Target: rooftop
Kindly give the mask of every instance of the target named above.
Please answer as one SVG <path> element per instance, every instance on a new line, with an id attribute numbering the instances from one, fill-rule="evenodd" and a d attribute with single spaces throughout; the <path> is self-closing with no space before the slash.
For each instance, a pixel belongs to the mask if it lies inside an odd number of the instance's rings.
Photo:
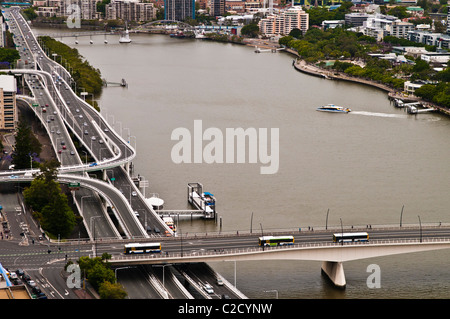
<path id="1" fill-rule="evenodd" d="M 17 88 L 16 87 L 16 81 L 14 77 L 15 76 L 4 75 L 0 75 L 0 88 L 3 88 L 3 91 L 12 92 L 16 92 Z"/>

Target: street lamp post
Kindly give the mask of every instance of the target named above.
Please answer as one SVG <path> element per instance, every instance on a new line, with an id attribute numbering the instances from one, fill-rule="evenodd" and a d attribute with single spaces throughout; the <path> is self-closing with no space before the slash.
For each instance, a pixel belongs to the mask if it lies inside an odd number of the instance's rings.
<path id="1" fill-rule="evenodd" d="M 420 215 L 418 215 L 419 222 L 420 232 L 420 241 L 422 244 L 422 229 Z"/>
<path id="2" fill-rule="evenodd" d="M 168 266 L 172 266 L 172 264 L 165 264 L 163 265 L 156 265 L 153 267 L 162 267 L 163 269 L 163 286 L 165 289 L 165 267 Z"/>
<path id="3" fill-rule="evenodd" d="M 404 204 L 402 207 L 400 218 L 400 227 L 402 227 L 402 217 L 404 208 Z"/>
<path id="4" fill-rule="evenodd" d="M 261 236 L 264 237 L 262 225 L 260 222 L 261 234 Z M 264 250 L 265 244 L 264 239 L 263 237 L 262 248 L 264 252 Z"/>

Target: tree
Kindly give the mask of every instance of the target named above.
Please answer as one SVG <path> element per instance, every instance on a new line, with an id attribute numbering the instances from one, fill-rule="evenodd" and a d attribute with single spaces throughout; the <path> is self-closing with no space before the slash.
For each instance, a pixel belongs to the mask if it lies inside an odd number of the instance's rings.
<path id="1" fill-rule="evenodd" d="M 98 257 L 92 258 L 85 256 L 79 258 L 78 263 L 80 267 L 82 273 L 86 273 L 86 278 L 97 291 L 99 291 L 103 283 L 108 282 L 111 284 L 115 284 L 116 282 L 114 271 L 110 268 L 110 264 L 104 261 L 106 256 L 105 253 L 102 257 Z M 107 285 L 103 287 L 104 290 L 112 287 Z M 110 295 L 105 291 L 104 291 L 106 297 Z M 118 289 L 115 286 L 114 290 Z"/>
<path id="2" fill-rule="evenodd" d="M 16 169 L 31 168 L 31 163 L 33 154 L 38 155 L 41 151 L 41 145 L 32 132 L 30 127 L 26 121 L 22 117 L 19 121 L 16 131 L 15 139 L 15 143 L 12 162 L 15 166 Z"/>
<path id="3" fill-rule="evenodd" d="M 49 202 L 41 211 L 42 218 L 41 219 L 41 225 L 43 229 L 50 233 L 54 235 L 61 235 L 61 237 L 65 237 L 69 235 L 73 229 L 76 223 L 75 215 L 73 213 L 72 209 L 69 207 L 67 197 L 64 193 L 59 193 L 54 196 L 53 201 Z"/>
<path id="4" fill-rule="evenodd" d="M 99 294 L 101 299 L 124 299 L 128 296 L 122 285 L 121 285 L 117 283 L 113 283 L 106 281 L 105 281 L 101 284 L 100 285 L 99 290 Z"/>
<path id="5" fill-rule="evenodd" d="M 77 219 L 69 205 L 67 197 L 61 190 L 60 186 L 56 179 L 57 169 L 60 164 L 58 161 L 54 160 L 41 164 L 40 171 L 31 183 L 31 185 L 24 190 L 24 198 L 26 205 L 32 207 L 34 217 L 39 220 L 43 229 L 54 236 L 59 235 L 65 237 L 71 233 L 76 223 Z"/>
<path id="6" fill-rule="evenodd" d="M 249 38 L 254 38 L 258 37 L 259 33 L 259 26 L 255 23 L 250 23 L 252 24 L 245 25 L 241 30 L 241 34 L 244 36 L 251 37 Z"/>
<path id="7" fill-rule="evenodd" d="M 300 39 L 302 36 L 302 32 L 300 29 L 296 28 L 295 28 L 290 31 L 289 36 L 291 36 L 295 38 Z"/>
<path id="8" fill-rule="evenodd" d="M 20 59 L 20 55 L 18 51 L 14 48 L 0 48 L 0 61 L 4 62 L 15 63 L 13 62 L 19 59 Z"/>
<path id="9" fill-rule="evenodd" d="M 24 15 L 25 15 L 28 20 L 33 20 L 37 18 L 37 16 L 38 16 L 33 7 L 30 7 L 30 8 L 23 10 Z"/>

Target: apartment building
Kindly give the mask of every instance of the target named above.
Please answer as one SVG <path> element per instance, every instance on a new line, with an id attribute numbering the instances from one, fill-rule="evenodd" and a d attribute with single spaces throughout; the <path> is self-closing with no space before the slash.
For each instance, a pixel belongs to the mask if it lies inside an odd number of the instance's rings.
<path id="1" fill-rule="evenodd" d="M 304 32 L 308 31 L 309 23 L 309 15 L 305 12 L 299 7 L 292 7 L 285 11 L 284 11 L 277 15 L 271 15 L 266 18 L 260 20 L 259 24 L 260 32 L 268 36 L 275 35 L 286 35 L 290 33 L 290 31 L 296 28 Z"/>
<path id="2" fill-rule="evenodd" d="M 195 19 L 195 0 L 164 0 L 164 15 L 165 20 L 183 21 L 189 18 Z"/>
<path id="3" fill-rule="evenodd" d="M 18 118 L 16 103 L 16 90 L 17 92 L 16 80 L 14 76 L 4 75 L 0 75 L 0 130 L 5 130 L 10 131 L 15 129 L 17 124 Z"/>
<path id="4" fill-rule="evenodd" d="M 209 1 L 210 11 L 210 15 L 213 16 L 223 16 L 225 13 L 225 0 L 211 0 Z"/>
<path id="5" fill-rule="evenodd" d="M 91 20 L 97 18 L 96 4 L 102 0 L 44 0 L 42 1 L 35 1 L 34 6 L 38 7 L 36 11 L 38 16 L 49 17 L 63 17 L 68 16 L 79 13 L 81 19 Z"/>
<path id="6" fill-rule="evenodd" d="M 405 22 L 398 20 L 392 23 L 390 30 L 390 35 L 398 38 L 402 38 L 406 39 L 408 34 L 408 32 L 416 30 L 415 29 L 415 27 L 413 23 Z"/>
<path id="7" fill-rule="evenodd" d="M 156 18 L 156 11 L 153 3 L 142 3 L 138 0 L 112 0 L 105 8 L 105 19 L 110 20 L 121 19 L 127 21 L 137 21 L 141 22 L 146 21 L 150 21 Z"/>

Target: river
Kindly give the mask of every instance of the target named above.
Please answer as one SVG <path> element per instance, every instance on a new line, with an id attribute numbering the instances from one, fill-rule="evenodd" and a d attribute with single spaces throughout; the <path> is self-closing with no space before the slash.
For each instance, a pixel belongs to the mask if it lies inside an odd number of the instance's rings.
<path id="1" fill-rule="evenodd" d="M 72 39 L 64 38 L 65 43 L 76 48 L 110 82 L 128 81 L 128 88 L 108 87 L 98 99 L 102 113 L 136 147 L 135 172 L 150 181 L 146 193 L 157 193 L 165 202 L 165 209 L 187 209 L 187 182 L 201 182 L 205 190 L 215 194 L 221 223 L 199 220 L 183 220 L 179 226 L 183 233 L 230 231 L 267 231 L 281 228 L 302 229 L 324 227 L 329 209 L 328 226 L 351 225 L 398 225 L 403 205 L 403 224 L 421 224 L 450 222 L 448 214 L 450 181 L 448 167 L 450 155 L 450 119 L 440 114 L 427 113 L 411 116 L 390 104 L 385 92 L 363 85 L 326 80 L 299 73 L 292 66 L 292 56 L 284 53 L 254 53 L 254 49 L 246 46 L 187 39 L 176 39 L 161 35 L 131 34 L 132 44 L 118 44 L 118 36 L 109 36 L 105 45 L 103 36 L 91 37 L 95 44 L 89 44 L 89 38 L 79 38 L 79 45 Z M 333 288 L 320 274 L 321 263 L 300 261 L 238 262 L 235 267 L 235 263 L 214 263 L 210 264 L 250 298 L 275 298 L 275 289 L 282 298 L 449 298 L 450 274 L 448 267 L 449 251 L 434 251 L 347 262 L 344 266 L 348 286 L 344 291 Z M 194 120 L 201 120 L 203 129 L 216 128 L 225 134 L 227 128 L 279 129 L 279 170 L 273 174 L 260 174 L 261 163 L 212 163 L 175 163 L 170 153 L 178 142 L 171 139 L 172 131 L 184 127 L 194 136 Z M 366 282 L 369 275 L 367 268 L 370 264 L 378 264 L 381 270 L 381 288 L 370 289 Z M 317 112 L 316 107 L 329 103 L 350 107 L 354 111 L 346 115 Z M 55 34 L 55 30 L 38 29 L 37 34 Z"/>

